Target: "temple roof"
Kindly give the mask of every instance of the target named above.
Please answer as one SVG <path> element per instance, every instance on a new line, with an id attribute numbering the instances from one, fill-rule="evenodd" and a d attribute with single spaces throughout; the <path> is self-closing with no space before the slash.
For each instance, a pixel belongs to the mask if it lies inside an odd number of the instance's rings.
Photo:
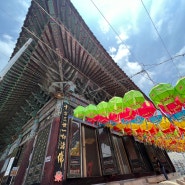
<path id="1" fill-rule="evenodd" d="M 77 82 L 77 77 L 85 79 L 83 83 L 92 84 L 92 91 L 91 95 L 94 96 L 93 89 L 101 89 L 107 98 L 114 96 L 123 96 L 128 91 L 132 89 L 140 90 L 112 59 L 87 26 L 79 14 L 69 0 L 40 0 L 38 1 L 32 0 L 32 2 L 23 25 L 22 29 L 12 56 L 13 57 L 17 52 L 30 37 L 34 40 L 24 53 L 11 68 L 0 83 L 0 150 L 7 144 L 12 142 L 13 136 L 19 134 L 23 125 L 36 114 L 37 111 L 48 101 L 50 97 L 48 89 L 53 82 L 60 82 L 61 80 Z M 86 90 L 87 86 L 84 85 L 83 90 L 83 94 Z M 101 97 L 97 102 L 102 100 Z M 61 73 L 61 66 L 63 70 Z"/>

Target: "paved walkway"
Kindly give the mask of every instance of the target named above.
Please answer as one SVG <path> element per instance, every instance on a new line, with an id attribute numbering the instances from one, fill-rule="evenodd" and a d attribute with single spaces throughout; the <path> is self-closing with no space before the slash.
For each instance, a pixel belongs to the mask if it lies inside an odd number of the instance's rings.
<path id="1" fill-rule="evenodd" d="M 177 172 L 173 173 L 168 174 L 169 180 L 165 180 L 165 179 L 164 175 L 158 175 L 154 176 L 146 177 L 135 179 L 131 179 L 119 181 L 105 183 L 99 184 L 95 184 L 98 185 L 185 185 L 185 175 L 183 176 L 179 175 L 181 174 Z"/>
<path id="2" fill-rule="evenodd" d="M 185 185 L 185 176 L 178 176 L 180 177 L 176 177 L 176 178 L 165 181 L 158 183 L 160 185 L 160 184 L 163 185 Z"/>

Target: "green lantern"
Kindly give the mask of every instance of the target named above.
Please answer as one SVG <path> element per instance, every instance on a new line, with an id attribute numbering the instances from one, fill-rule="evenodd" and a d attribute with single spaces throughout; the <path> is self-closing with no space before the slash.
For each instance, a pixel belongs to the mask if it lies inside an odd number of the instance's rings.
<path id="1" fill-rule="evenodd" d="M 109 114 L 108 107 L 108 103 L 104 101 L 100 102 L 97 106 L 97 114 L 102 116 L 107 117 Z"/>
<path id="2" fill-rule="evenodd" d="M 123 99 L 120 97 L 114 96 L 116 97 L 111 98 L 108 103 L 108 106 L 109 112 L 118 114 L 119 113 L 123 111 Z"/>
<path id="3" fill-rule="evenodd" d="M 174 102 L 175 96 L 175 92 L 173 86 L 170 84 L 165 83 L 161 83 L 157 85 L 152 88 L 149 94 L 149 96 L 154 103 L 156 105 L 160 104 L 164 106 L 168 105 L 170 103 Z"/>
<path id="4" fill-rule="evenodd" d="M 95 105 L 91 104 L 90 104 L 86 107 L 85 108 L 85 116 L 89 118 L 94 118 L 97 114 L 97 107 Z"/>
<path id="5" fill-rule="evenodd" d="M 177 97 L 179 94 L 180 98 L 182 98 L 184 103 L 185 99 L 185 77 L 184 77 L 180 79 L 179 79 L 176 84 L 174 88 L 177 94 Z"/>
<path id="6" fill-rule="evenodd" d="M 143 95 L 140 91 L 135 90 L 131 90 L 126 93 L 125 94 L 123 98 L 123 105 L 124 107 L 128 107 L 135 110 L 141 107 L 145 100 L 144 96 Z"/>
<path id="7" fill-rule="evenodd" d="M 74 110 L 73 113 L 74 111 L 74 117 L 81 119 L 83 119 L 85 115 L 85 107 L 81 106 L 77 106 Z"/>

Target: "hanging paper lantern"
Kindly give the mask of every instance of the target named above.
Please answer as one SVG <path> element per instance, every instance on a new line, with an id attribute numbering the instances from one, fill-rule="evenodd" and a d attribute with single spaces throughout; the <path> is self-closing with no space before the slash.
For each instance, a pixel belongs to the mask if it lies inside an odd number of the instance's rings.
<path id="1" fill-rule="evenodd" d="M 136 130 L 140 128 L 140 124 L 135 123 L 131 123 L 131 121 L 129 125 L 126 126 L 129 127 L 133 130 L 135 131 Z"/>
<path id="2" fill-rule="evenodd" d="M 135 130 L 138 136 L 143 136 L 144 133 L 142 129 L 139 127 L 139 128 Z"/>
<path id="3" fill-rule="evenodd" d="M 138 116 L 137 116 L 129 122 L 137 124 L 142 124 L 144 121 L 144 117 Z"/>
<path id="4" fill-rule="evenodd" d="M 183 104 L 180 102 L 178 97 L 177 97 L 173 100 L 175 101 L 171 103 L 164 106 L 160 104 L 158 104 L 159 109 L 164 113 L 167 114 L 171 115 L 181 111 L 182 109 Z"/>
<path id="5" fill-rule="evenodd" d="M 162 130 L 162 132 L 166 134 L 174 132 L 176 128 L 175 127 L 175 126 L 170 123 L 169 128 Z"/>
<path id="6" fill-rule="evenodd" d="M 149 129 L 149 133 L 152 135 L 158 134 L 156 133 L 160 130 L 158 128 L 153 125 L 152 128 Z"/>
<path id="7" fill-rule="evenodd" d="M 98 115 L 100 115 L 106 117 L 109 115 L 108 107 L 108 103 L 104 101 L 100 102 L 97 106 L 97 111 Z"/>
<path id="8" fill-rule="evenodd" d="M 181 97 L 184 99 L 183 103 L 185 100 L 185 77 L 182 78 L 180 78 L 177 82 L 174 88 L 175 88 L 175 92 L 176 90 L 177 92 L 180 96 Z"/>
<path id="9" fill-rule="evenodd" d="M 96 116 L 97 114 L 97 107 L 95 105 L 91 104 L 90 104 L 86 107 L 85 108 L 85 116 L 89 118 L 92 118 Z"/>
<path id="10" fill-rule="evenodd" d="M 153 126 L 154 128 L 154 124 L 150 122 L 148 122 L 145 120 L 140 126 L 140 127 L 143 131 L 147 132 L 151 129 L 152 129 Z"/>
<path id="11" fill-rule="evenodd" d="M 123 99 L 120 97 L 114 96 L 116 97 L 111 98 L 108 103 L 108 106 L 109 112 L 118 114 L 119 113 L 123 111 Z"/>
<path id="12" fill-rule="evenodd" d="M 115 126 L 121 130 L 123 130 L 125 127 L 125 125 L 121 123 L 117 123 L 119 124 L 115 124 L 117 125 Z"/>
<path id="13" fill-rule="evenodd" d="M 173 124 L 180 128 L 185 129 L 185 120 L 183 121 L 176 121 L 172 122 L 175 123 Z"/>
<path id="14" fill-rule="evenodd" d="M 118 132 L 122 131 L 121 130 L 119 127 L 115 126 L 113 128 L 114 131 Z"/>
<path id="15" fill-rule="evenodd" d="M 164 138 L 164 134 L 160 129 L 155 135 L 156 138 L 157 136 L 157 140 L 159 138 Z"/>
<path id="16" fill-rule="evenodd" d="M 97 122 L 102 123 L 104 124 L 108 122 L 109 120 L 107 117 L 99 115 L 96 115 L 94 118 Z"/>
<path id="17" fill-rule="evenodd" d="M 136 111 L 130 108 L 125 108 L 123 112 L 119 113 L 120 120 L 121 119 L 123 119 L 129 121 L 134 119 L 136 115 Z"/>
<path id="18" fill-rule="evenodd" d="M 114 113 L 110 113 L 108 117 L 109 121 L 120 122 L 121 121 L 119 115 Z"/>
<path id="19" fill-rule="evenodd" d="M 73 113 L 74 111 L 74 117 L 81 119 L 83 119 L 85 115 L 85 107 L 81 106 L 77 106 L 74 110 Z"/>
<path id="20" fill-rule="evenodd" d="M 132 135 L 132 130 L 133 129 L 126 127 L 124 128 L 124 132 L 128 135 Z"/>
<path id="21" fill-rule="evenodd" d="M 181 111 L 176 113 L 172 115 L 171 114 L 171 119 L 177 121 L 185 121 L 185 110 L 183 110 Z"/>
<path id="22" fill-rule="evenodd" d="M 97 120 L 93 118 L 86 118 L 86 121 L 92 124 L 94 124 Z"/>
<path id="23" fill-rule="evenodd" d="M 157 115 L 150 117 L 148 120 L 153 123 L 155 124 L 159 124 L 162 120 L 162 115 Z"/>
<path id="24" fill-rule="evenodd" d="M 124 107 L 128 107 L 135 110 L 141 107 L 142 104 L 144 103 L 145 99 L 143 95 L 140 91 L 134 90 L 130 90 L 132 91 L 128 91 L 127 94 L 126 92 L 123 98 L 123 103 Z"/>
<path id="25" fill-rule="evenodd" d="M 163 130 L 169 129 L 171 124 L 169 120 L 165 117 L 162 117 L 162 119 L 158 126 L 159 126 L 160 129 Z"/>
<path id="26" fill-rule="evenodd" d="M 170 84 L 165 83 L 161 83 L 157 85 L 152 88 L 149 94 L 149 95 L 151 99 L 156 105 L 160 104 L 164 106 L 169 104 L 170 103 L 174 102 L 175 96 L 175 92 L 173 86 Z"/>
<path id="27" fill-rule="evenodd" d="M 150 117 L 152 117 L 156 111 L 156 109 L 153 104 L 149 101 L 145 101 L 140 108 L 139 107 L 137 111 L 139 115 L 147 119 Z"/>

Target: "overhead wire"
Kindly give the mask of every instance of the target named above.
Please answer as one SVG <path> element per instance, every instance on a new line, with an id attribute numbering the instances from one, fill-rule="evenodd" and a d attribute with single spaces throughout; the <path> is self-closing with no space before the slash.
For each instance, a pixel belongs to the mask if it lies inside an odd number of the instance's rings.
<path id="1" fill-rule="evenodd" d="M 153 20 L 150 15 L 150 14 L 145 5 L 143 1 L 144 0 L 141 0 L 141 2 L 150 20 L 159 38 L 162 44 L 168 55 L 170 59 L 169 59 L 173 64 L 176 69 L 177 72 L 179 77 L 181 76 L 179 71 L 173 60 L 173 59 L 166 45 L 159 32 Z"/>
<path id="2" fill-rule="evenodd" d="M 138 62 L 138 61 L 133 52 L 132 53 L 127 45 L 120 36 L 116 30 L 106 18 L 99 8 L 98 7 L 94 2 L 93 0 L 90 0 L 95 7 L 107 23 L 119 39 L 121 42 L 122 43 L 123 43 L 126 48 L 127 48 L 129 52 L 136 61 Z M 134 74 L 128 78 L 132 78 L 132 77 L 137 75 L 138 74 L 145 72 L 147 71 L 143 69 L 141 71 L 135 74 Z M 154 82 L 151 77 L 149 77 L 149 81 L 150 79 L 154 85 Z M 147 76 L 150 76 L 148 73 L 147 72 Z M 142 64 L 140 63 L 140 65 L 144 65 Z"/>
<path id="3" fill-rule="evenodd" d="M 101 12 L 100 10 L 92 0 L 91 1 L 97 9 L 99 12 L 103 17 L 109 25 L 111 28 L 115 33 L 120 40 L 125 46 L 133 56 L 136 59 L 133 53 L 131 52 L 126 44 L 121 38 L 118 33 L 106 18 Z M 61 26 L 60 23 L 59 23 L 42 7 L 34 0 L 33 1 L 41 8 L 42 8 L 43 11 L 55 22 L 60 26 Z M 135 74 L 134 74 L 128 78 L 131 78 L 139 74 L 146 72 L 146 68 L 145 71 L 143 68 L 141 71 Z M 58 53 L 48 45 L 45 43 L 40 39 L 39 40 L 45 45 L 47 45 L 47 47 L 58 55 Z M 164 61 L 155 65 L 156 64 L 153 64 L 154 66 L 159 65 L 168 61 L 171 61 L 173 59 L 170 55 L 170 59 Z M 31 30 L 29 30 L 25 27 L 23 26 L 26 30 L 35 37 L 37 36 L 32 32 L 32 33 L 29 31 Z M 184 54 L 176 56 L 174 58 L 182 56 L 184 56 Z M 151 77 L 149 79 L 153 82 L 154 82 Z M 144 64 L 143 64 L 143 66 L 149 66 Z M 152 68 L 147 68 L 147 70 L 153 68 L 151 67 Z M 62 58 L 65 60 L 67 59 Z M 149 74 L 146 75 L 149 76 Z M 61 57 L 60 54 L 59 56 Z M 37 38 L 38 40 L 38 37 Z M 71 66 L 71 63 L 70 64 Z"/>
<path id="4" fill-rule="evenodd" d="M 138 61 L 133 52 L 132 53 L 127 45 L 120 36 L 118 32 L 116 30 L 111 24 L 101 11 L 98 7 L 94 2 L 93 0 L 90 0 L 95 7 L 101 15 L 106 22 L 110 27 L 119 39 L 121 42 L 122 43 L 123 43 L 125 47 L 126 47 L 129 52 L 133 57 L 136 61 Z"/>
<path id="5" fill-rule="evenodd" d="M 175 67 L 179 77 L 180 76 L 181 76 L 179 71 L 174 62 L 174 59 L 181 56 L 184 56 L 184 54 L 179 55 L 172 57 L 170 53 L 167 48 L 167 47 L 164 42 L 157 29 L 157 28 L 154 23 L 147 9 L 142 0 L 141 1 L 142 3 L 144 8 L 148 15 L 158 35 L 162 44 L 170 58 L 171 59 L 168 59 L 160 63 L 156 64 L 157 65 L 159 65 L 168 61 L 171 61 Z M 137 62 L 137 60 L 133 52 L 132 53 L 126 44 L 122 39 L 116 30 L 106 18 L 99 8 L 98 7 L 94 2 L 93 0 L 90 0 L 95 7 L 107 23 L 114 32 L 119 39 L 125 46 L 133 57 L 134 58 L 135 58 Z M 144 69 L 141 70 L 141 71 L 129 77 L 131 78 L 136 75 L 141 73 L 146 72 L 147 75 L 152 82 L 153 84 L 154 82 L 147 71 L 145 71 L 149 69 L 142 70 Z M 141 64 L 140 62 L 140 65 L 147 66 L 146 64 Z M 153 65 L 155 66 L 155 64 Z"/>

